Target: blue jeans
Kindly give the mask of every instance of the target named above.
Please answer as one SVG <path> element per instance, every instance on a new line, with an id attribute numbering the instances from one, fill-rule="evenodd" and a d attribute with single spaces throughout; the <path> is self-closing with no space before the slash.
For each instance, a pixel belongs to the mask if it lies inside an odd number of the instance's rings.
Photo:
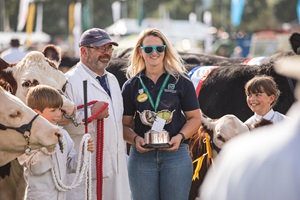
<path id="1" fill-rule="evenodd" d="M 129 178 L 130 186 L 133 198 L 133 200 L 187 200 L 188 198 L 192 180 L 193 167 L 191 158 L 189 152 L 189 145 L 182 143 L 177 152 L 172 152 L 161 150 L 154 150 L 144 153 L 140 153 L 136 151 L 135 145 L 131 146 L 128 164 Z"/>

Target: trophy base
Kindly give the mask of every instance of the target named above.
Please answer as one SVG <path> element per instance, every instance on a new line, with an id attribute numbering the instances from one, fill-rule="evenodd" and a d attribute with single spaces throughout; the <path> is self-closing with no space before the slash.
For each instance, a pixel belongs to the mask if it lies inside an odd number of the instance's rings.
<path id="1" fill-rule="evenodd" d="M 169 148 L 172 146 L 170 144 L 166 143 L 162 143 L 158 144 L 146 144 L 142 147 L 147 148 Z"/>

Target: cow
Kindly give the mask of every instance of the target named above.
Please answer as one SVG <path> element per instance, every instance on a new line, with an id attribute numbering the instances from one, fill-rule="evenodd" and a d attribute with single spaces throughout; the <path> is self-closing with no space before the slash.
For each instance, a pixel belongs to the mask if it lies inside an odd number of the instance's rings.
<path id="1" fill-rule="evenodd" d="M 0 58 L 0 84 L 3 88 L 19 98 L 24 102 L 29 88 L 41 84 L 52 86 L 62 92 L 63 94 L 67 80 L 63 73 L 58 68 L 61 58 L 61 54 L 58 48 L 53 45 L 47 45 L 42 52 L 36 51 L 31 51 L 19 62 L 10 65 Z M 0 177 L 0 199 L 23 199 L 26 187 L 26 183 L 23 177 L 23 167 L 19 164 L 17 160 L 13 160 L 12 162 L 0 168 L 0 172 L 7 172 L 4 176 Z M 71 102 L 64 97 L 64 101 L 62 109 L 66 114 L 65 116 L 75 116 L 76 108 L 75 104 Z M 65 117 L 62 124 L 66 124 L 71 121 Z M 13 182 L 17 183 L 19 184 L 9 184 Z M 75 117 L 71 117 L 75 121 Z"/>
<path id="2" fill-rule="evenodd" d="M 57 144 L 58 140 L 57 136 L 61 134 L 58 127 L 53 125 L 46 120 L 42 117 L 38 116 L 32 109 L 27 106 L 18 98 L 4 90 L 0 88 L 0 99 L 1 97 L 0 112 L 0 166 L 2 166 L 13 160 L 25 152 L 26 149 L 30 150 L 37 149 L 43 146 L 49 146 Z M 41 126 L 44 129 L 40 129 Z"/>
<path id="3" fill-rule="evenodd" d="M 201 119 L 202 125 L 196 134 L 191 137 L 189 143 L 190 148 L 190 152 L 193 162 L 194 174 L 189 196 L 189 200 L 194 200 L 198 196 L 198 192 L 199 188 L 202 183 L 208 169 L 219 152 L 227 141 L 236 136 L 240 134 L 249 132 L 249 127 L 240 120 L 235 116 L 230 114 L 222 116 L 221 118 L 213 120 L 206 116 L 203 113 Z"/>

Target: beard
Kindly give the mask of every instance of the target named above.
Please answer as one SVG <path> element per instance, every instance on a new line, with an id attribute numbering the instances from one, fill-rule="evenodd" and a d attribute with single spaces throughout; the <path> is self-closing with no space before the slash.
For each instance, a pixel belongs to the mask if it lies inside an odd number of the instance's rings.
<path id="1" fill-rule="evenodd" d="M 89 66 L 89 68 L 90 68 L 94 71 L 99 71 L 103 72 L 107 67 L 108 66 L 111 59 L 111 56 L 107 55 L 102 55 L 98 57 L 97 60 L 93 59 L 92 57 L 88 57 L 87 62 Z M 100 61 L 104 59 L 105 61 Z M 107 59 L 109 61 L 106 61 Z"/>

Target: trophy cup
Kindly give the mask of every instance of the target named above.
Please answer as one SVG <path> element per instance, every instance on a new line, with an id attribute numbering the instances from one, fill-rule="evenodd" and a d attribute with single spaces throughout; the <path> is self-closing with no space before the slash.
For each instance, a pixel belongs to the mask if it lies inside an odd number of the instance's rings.
<path id="1" fill-rule="evenodd" d="M 146 148 L 168 148 L 172 146 L 167 143 L 171 140 L 170 139 L 169 132 L 164 129 L 165 124 L 171 123 L 172 119 L 173 113 L 175 110 L 171 112 L 167 110 L 162 110 L 157 113 L 154 112 L 149 110 L 145 110 L 142 112 L 138 112 L 140 116 L 142 123 L 146 125 L 151 126 L 151 129 L 145 133 L 144 134 L 144 139 L 146 144 L 143 146 Z"/>
<path id="2" fill-rule="evenodd" d="M 165 130 L 160 131 L 162 132 L 158 132 L 152 129 L 148 131 L 144 134 L 144 139 L 146 144 L 143 146 L 146 148 L 167 148 L 171 147 L 171 145 L 167 143 L 170 141 L 169 133 Z"/>

